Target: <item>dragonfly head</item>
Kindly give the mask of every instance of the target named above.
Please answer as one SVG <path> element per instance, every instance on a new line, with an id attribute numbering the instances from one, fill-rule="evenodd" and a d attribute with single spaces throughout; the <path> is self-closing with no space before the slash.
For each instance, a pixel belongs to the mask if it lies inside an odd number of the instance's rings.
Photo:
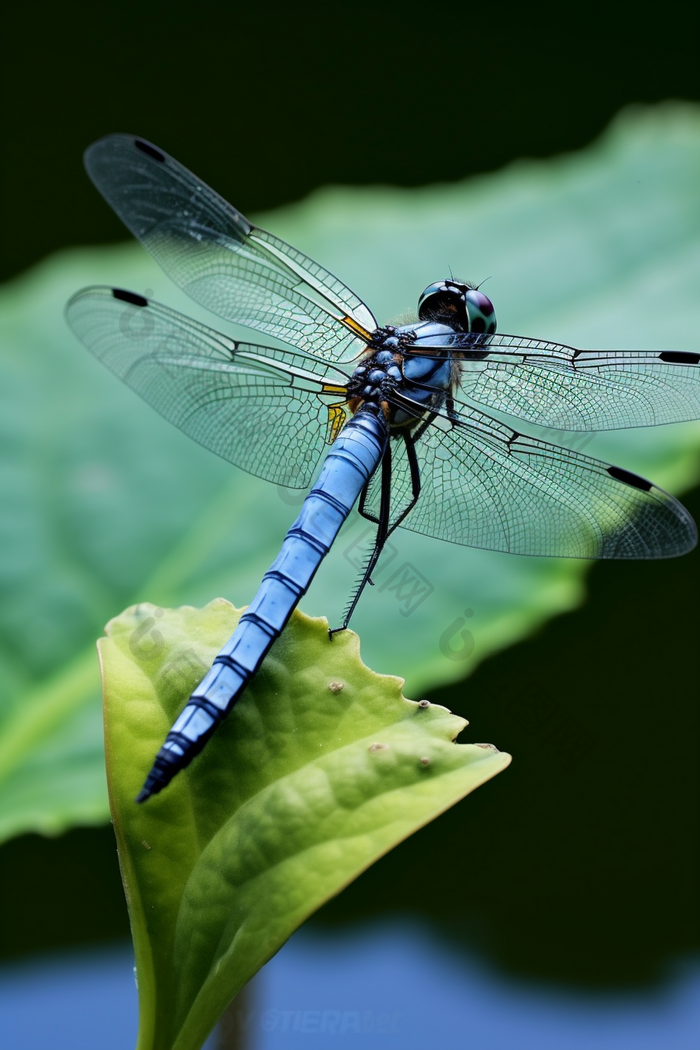
<path id="1" fill-rule="evenodd" d="M 494 306 L 489 298 L 482 292 L 468 284 L 450 280 L 430 284 L 423 292 L 418 301 L 418 314 L 421 321 L 433 321 L 444 324 L 458 331 L 493 334 L 496 330 L 496 318 Z"/>

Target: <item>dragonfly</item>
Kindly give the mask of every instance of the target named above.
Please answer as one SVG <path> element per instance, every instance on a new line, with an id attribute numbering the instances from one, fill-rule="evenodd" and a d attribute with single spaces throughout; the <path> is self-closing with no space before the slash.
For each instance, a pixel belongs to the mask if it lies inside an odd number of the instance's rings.
<path id="1" fill-rule="evenodd" d="M 557 431 L 592 431 L 657 425 L 700 418 L 700 353 L 683 351 L 581 350 L 555 342 L 497 333 L 494 303 L 476 286 L 450 277 L 433 282 L 420 295 L 415 323 L 380 325 L 364 302 L 324 267 L 253 223 L 163 150 L 138 137 L 112 133 L 90 146 L 84 157 L 89 176 L 111 207 L 175 283 L 197 303 L 229 322 L 255 330 L 254 343 L 222 333 L 133 291 L 93 286 L 78 292 L 67 305 L 67 319 L 75 334 L 95 356 L 164 417 L 202 445 L 251 474 L 295 489 L 312 487 L 250 606 L 169 731 L 136 801 L 142 802 L 161 791 L 201 750 L 241 696 L 296 607 L 354 505 L 377 530 L 339 629 L 346 627 L 390 535 L 399 526 L 457 544 L 521 555 L 585 558 L 648 559 L 682 555 L 696 546 L 697 532 L 692 517 L 674 497 L 639 475 L 513 428 L 502 416 Z"/>

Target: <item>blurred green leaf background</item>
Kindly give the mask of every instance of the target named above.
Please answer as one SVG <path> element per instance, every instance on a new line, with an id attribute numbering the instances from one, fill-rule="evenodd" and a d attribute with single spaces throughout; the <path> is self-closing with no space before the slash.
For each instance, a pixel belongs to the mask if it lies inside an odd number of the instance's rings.
<path id="1" fill-rule="evenodd" d="M 107 619 L 135 600 L 204 603 L 220 593 L 241 605 L 250 599 L 302 497 L 246 477 L 186 440 L 92 361 L 64 327 L 62 304 L 81 285 L 103 282 L 131 287 L 200 317 L 136 245 L 99 246 L 126 236 L 81 169 L 80 154 L 93 138 L 112 130 L 133 131 L 159 143 L 247 213 L 339 274 L 385 321 L 414 305 L 421 288 L 447 271 L 488 284 L 502 330 L 594 347 L 698 349 L 700 115 L 692 104 L 622 105 L 698 96 L 691 32 L 676 36 L 673 52 L 607 10 L 604 34 L 577 24 L 576 39 L 517 11 L 455 14 L 425 49 L 422 12 L 405 19 L 357 4 L 345 39 L 309 25 L 294 34 L 280 11 L 263 30 L 254 12 L 221 16 L 203 5 L 196 13 L 204 28 L 193 44 L 190 7 L 170 4 L 166 20 L 125 3 L 108 33 L 56 11 L 37 26 L 27 10 L 9 12 L 6 125 L 11 161 L 3 166 L 6 285 L 0 293 L 0 466 L 3 500 L 0 512 L 1 832 L 16 837 L 1 849 L 2 891 L 17 903 L 4 940 L 8 954 L 128 932 L 104 795 L 95 640 Z M 406 676 L 408 697 L 427 696 L 471 720 L 466 739 L 490 740 L 516 756 L 511 770 L 471 798 L 468 823 L 459 806 L 394 852 L 326 907 L 316 922 L 344 923 L 387 911 L 425 914 L 458 944 L 469 943 L 513 970 L 571 981 L 635 981 L 659 974 L 667 958 L 697 946 L 692 829 L 698 790 L 686 741 L 696 739 L 698 553 L 676 562 L 588 567 L 468 551 L 401 532 L 384 579 L 407 561 L 434 589 L 409 616 L 383 581 L 362 600 L 356 622 L 365 662 L 377 670 Z M 562 440 L 645 475 L 680 495 L 698 481 L 698 425 Z M 351 521 L 302 608 L 337 620 L 353 578 L 362 525 Z M 507 859 L 486 877 L 473 862 L 474 844 L 489 842 Z M 545 743 L 552 758 L 549 769 L 529 767 L 528 748 Z M 441 889 L 418 900 L 409 888 L 418 882 Z M 700 517 L 697 488 L 683 501 Z M 370 59 L 383 75 L 365 76 Z"/>

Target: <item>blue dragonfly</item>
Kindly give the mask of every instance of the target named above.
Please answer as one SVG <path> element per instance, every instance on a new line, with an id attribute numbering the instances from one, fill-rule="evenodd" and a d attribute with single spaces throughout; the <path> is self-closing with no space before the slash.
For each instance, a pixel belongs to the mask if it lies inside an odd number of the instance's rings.
<path id="1" fill-rule="evenodd" d="M 312 488 L 251 604 L 167 735 L 137 801 L 161 791 L 196 756 L 238 700 L 286 624 L 355 503 L 377 532 L 342 622 L 345 628 L 386 542 L 397 526 L 463 545 L 516 554 L 581 558 L 647 559 L 682 555 L 693 548 L 698 537 L 692 517 L 674 497 L 633 473 L 513 429 L 499 415 L 558 430 L 591 431 L 655 425 L 700 418 L 700 353 L 672 351 L 587 351 L 537 339 L 497 334 L 494 305 L 478 287 L 449 278 L 430 284 L 420 296 L 415 324 L 379 326 L 367 306 L 337 278 L 299 251 L 255 225 L 166 153 L 144 140 L 118 133 L 99 140 L 85 152 L 87 172 L 106 200 L 167 273 L 193 299 L 227 321 L 246 326 L 280 343 L 243 342 L 131 291 L 95 286 L 76 293 L 67 306 L 68 323 L 90 351 L 167 419 L 204 446 L 257 477 L 295 488 L 308 488 L 323 461 Z"/>

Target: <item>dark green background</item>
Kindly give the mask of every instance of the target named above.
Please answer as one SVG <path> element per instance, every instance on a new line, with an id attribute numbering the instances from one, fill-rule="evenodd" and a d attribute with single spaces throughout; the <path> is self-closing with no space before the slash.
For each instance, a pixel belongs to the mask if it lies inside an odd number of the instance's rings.
<path id="1" fill-rule="evenodd" d="M 589 144 L 624 104 L 676 98 L 700 100 L 696 24 L 667 4 L 646 22 L 630 8 L 553 8 L 538 16 L 526 5 L 410 5 L 256 6 L 252 13 L 202 3 L 43 8 L 19 4 L 3 16 L 6 45 L 2 63 L 4 124 L 2 277 L 9 277 L 61 246 L 123 239 L 124 230 L 89 185 L 79 159 L 84 146 L 107 131 L 131 131 L 156 141 L 248 213 L 291 201 L 328 182 L 419 185 L 491 171 L 520 156 L 544 157 Z M 432 698 L 471 718 L 475 739 L 493 740 L 516 756 L 512 768 L 385 858 L 326 908 L 316 922 L 344 922 L 393 910 L 430 916 L 456 942 L 481 948 L 493 961 L 519 972 L 566 982 L 623 984 L 658 979 L 668 960 L 697 948 L 697 638 L 700 561 L 697 552 L 678 562 L 595 566 L 587 608 L 551 623 L 536 637 L 487 662 L 465 683 L 437 693 Z M 110 828 L 75 831 L 54 841 L 28 835 L 0 849 L 0 895 L 13 905 L 5 912 L 3 949 L 8 955 L 129 933 Z M 529 767 L 528 750 L 543 743 L 552 746 L 546 777 Z M 700 491 L 685 500 L 700 519 Z"/>
<path id="2" fill-rule="evenodd" d="M 332 183 L 417 186 L 494 170 L 517 157 L 544 157 L 588 145 L 624 104 L 678 98 L 700 100 L 697 13 L 665 4 L 650 16 L 626 5 L 538 6 L 531 4 L 470 4 L 453 1 L 441 4 L 257 5 L 195 3 L 82 5 L 6 4 L 2 61 L 3 137 L 3 280 L 59 247 L 124 239 L 124 228 L 91 187 L 82 169 L 81 154 L 89 143 L 109 131 L 132 132 L 157 142 L 248 214 L 297 199 L 319 186 Z"/>

